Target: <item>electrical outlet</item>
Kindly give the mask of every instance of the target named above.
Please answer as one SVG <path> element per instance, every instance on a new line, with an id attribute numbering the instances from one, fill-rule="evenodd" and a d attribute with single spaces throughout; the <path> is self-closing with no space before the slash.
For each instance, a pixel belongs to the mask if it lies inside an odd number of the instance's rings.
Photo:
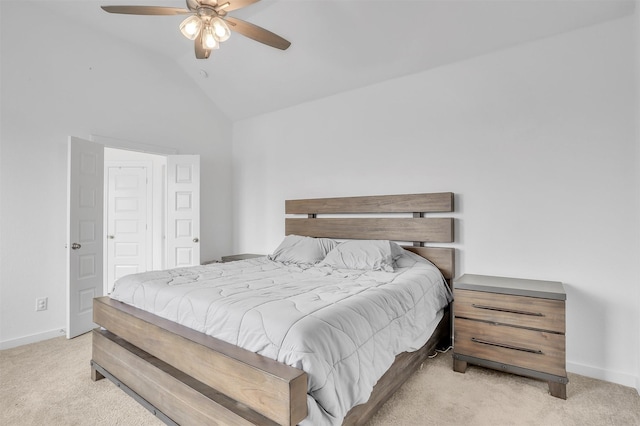
<path id="1" fill-rule="evenodd" d="M 43 311 L 47 310 L 48 306 L 48 298 L 44 297 L 46 298 L 40 298 L 36 299 L 36 311 Z"/>

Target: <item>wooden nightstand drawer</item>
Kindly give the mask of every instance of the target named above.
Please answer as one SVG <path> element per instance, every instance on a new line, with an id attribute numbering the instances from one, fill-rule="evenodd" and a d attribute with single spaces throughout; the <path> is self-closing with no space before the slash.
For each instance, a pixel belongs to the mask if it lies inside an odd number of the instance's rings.
<path id="1" fill-rule="evenodd" d="M 540 298 L 483 292 L 479 291 L 454 289 L 454 296 L 455 300 L 454 309 L 456 317 L 507 324 L 516 326 L 563 333 L 565 332 L 565 302 L 561 300 L 544 299 Z"/>
<path id="2" fill-rule="evenodd" d="M 565 365 L 565 340 L 564 335 L 514 327 L 498 324 L 456 318 L 455 325 L 455 353 L 490 360 L 497 362 L 560 376 L 566 376 Z"/>

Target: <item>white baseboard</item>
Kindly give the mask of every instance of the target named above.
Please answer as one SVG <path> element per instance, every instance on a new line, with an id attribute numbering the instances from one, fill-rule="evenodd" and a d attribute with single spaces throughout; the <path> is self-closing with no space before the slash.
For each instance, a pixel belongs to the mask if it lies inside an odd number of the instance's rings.
<path id="1" fill-rule="evenodd" d="M 567 363 L 567 371 L 576 374 L 626 386 L 637 389 L 640 394 L 640 378 L 634 376 L 630 374 L 613 371 L 575 363 Z"/>
<path id="2" fill-rule="evenodd" d="M 61 329 L 56 329 L 41 333 L 39 333 L 15 339 L 3 341 L 0 342 L 0 350 L 8 349 L 16 347 L 49 339 L 66 335 L 66 331 Z"/>

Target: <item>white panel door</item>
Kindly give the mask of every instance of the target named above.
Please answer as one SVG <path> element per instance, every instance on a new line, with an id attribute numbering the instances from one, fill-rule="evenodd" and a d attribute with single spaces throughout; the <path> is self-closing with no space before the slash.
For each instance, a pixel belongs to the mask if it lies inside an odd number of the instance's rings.
<path id="1" fill-rule="evenodd" d="M 150 262 L 150 249 L 149 214 L 148 171 L 147 167 L 107 166 L 107 228 L 106 232 L 107 240 L 107 293 L 111 293 L 115 281 L 123 276 L 139 272 L 147 272 Z"/>
<path id="2" fill-rule="evenodd" d="M 200 205 L 199 201 L 200 191 L 200 157 L 196 155 L 167 156 L 167 267 L 171 268 L 196 265 L 200 264 Z"/>
<path id="3" fill-rule="evenodd" d="M 92 318 L 92 299 L 103 295 L 103 209 L 104 151 L 102 145 L 69 136 L 68 149 L 68 236 L 67 247 L 68 251 L 67 320 L 67 338 L 72 338 L 89 331 L 95 327 Z"/>

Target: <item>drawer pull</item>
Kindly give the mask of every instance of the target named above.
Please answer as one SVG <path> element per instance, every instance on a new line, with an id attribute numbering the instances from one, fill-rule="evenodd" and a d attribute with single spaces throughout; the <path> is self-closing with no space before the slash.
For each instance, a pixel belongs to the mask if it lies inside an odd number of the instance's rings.
<path id="1" fill-rule="evenodd" d="M 496 307 L 484 305 L 472 304 L 472 307 L 480 309 L 490 310 L 495 311 L 525 315 L 542 317 L 545 316 L 541 313 L 531 312 L 511 309 L 505 308 Z"/>
<path id="2" fill-rule="evenodd" d="M 514 350 L 530 353 L 543 355 L 543 353 L 541 350 L 537 350 L 526 348 L 510 345 L 502 343 L 499 343 L 478 339 L 472 336 L 471 341 L 476 343 L 504 348 Z"/>

